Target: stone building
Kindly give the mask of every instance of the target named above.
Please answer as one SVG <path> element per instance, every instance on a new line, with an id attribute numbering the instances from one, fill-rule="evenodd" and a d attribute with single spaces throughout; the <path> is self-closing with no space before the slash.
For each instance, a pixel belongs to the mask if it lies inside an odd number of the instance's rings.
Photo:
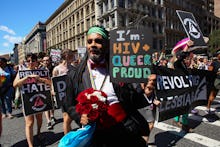
<path id="1" fill-rule="evenodd" d="M 214 12 L 215 16 L 219 17 L 220 19 L 220 1 L 218 0 L 214 0 Z"/>
<path id="2" fill-rule="evenodd" d="M 141 29 L 144 27 L 148 27 L 152 29 L 153 33 L 153 48 L 156 51 L 163 49 L 171 50 L 175 43 L 179 40 L 187 36 L 180 21 L 176 13 L 176 10 L 183 10 L 193 13 L 197 21 L 204 36 L 208 36 L 212 31 L 220 28 L 220 23 L 219 18 L 214 15 L 214 0 L 200 0 L 199 4 L 197 0 L 66 0 L 46 21 L 47 47 L 48 49 L 57 48 L 61 49 L 68 48 L 75 50 L 80 47 L 84 47 L 86 43 L 86 33 L 89 27 L 95 24 L 99 24 L 105 26 L 109 30 L 117 28 L 131 27 Z"/>
<path id="3" fill-rule="evenodd" d="M 31 52 L 32 53 L 46 52 L 46 25 L 44 23 L 40 22 L 38 22 L 31 31 L 25 38 L 24 43 L 24 52 L 25 56 L 26 54 Z"/>

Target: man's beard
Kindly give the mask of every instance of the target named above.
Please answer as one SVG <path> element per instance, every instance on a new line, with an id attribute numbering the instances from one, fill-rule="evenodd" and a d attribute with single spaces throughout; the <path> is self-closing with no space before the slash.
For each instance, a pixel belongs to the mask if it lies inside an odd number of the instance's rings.
<path id="1" fill-rule="evenodd" d="M 94 54 L 89 53 L 91 54 L 89 54 L 89 58 L 94 62 L 97 63 L 103 60 L 104 58 L 104 53 L 99 49 L 94 48 L 94 49 L 91 50 L 96 53 Z"/>

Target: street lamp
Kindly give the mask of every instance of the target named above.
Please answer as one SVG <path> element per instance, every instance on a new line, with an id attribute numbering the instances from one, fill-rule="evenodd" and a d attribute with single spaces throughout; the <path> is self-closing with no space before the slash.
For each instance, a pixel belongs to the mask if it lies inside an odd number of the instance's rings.
<path id="1" fill-rule="evenodd" d="M 138 20 L 136 24 L 137 30 L 139 26 L 139 24 L 143 19 L 144 19 L 148 17 L 148 14 L 145 15 Z"/>

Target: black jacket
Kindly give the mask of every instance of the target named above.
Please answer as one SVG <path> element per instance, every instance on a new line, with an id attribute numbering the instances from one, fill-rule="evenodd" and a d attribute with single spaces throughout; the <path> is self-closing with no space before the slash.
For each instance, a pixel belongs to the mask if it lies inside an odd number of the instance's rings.
<path id="1" fill-rule="evenodd" d="M 133 144 L 140 143 L 142 139 L 141 138 L 142 135 L 147 136 L 149 135 L 149 129 L 148 124 L 144 118 L 138 111 L 137 109 L 145 107 L 150 104 L 147 103 L 145 98 L 143 94 L 136 91 L 132 84 L 125 83 L 121 84 L 117 83 L 113 83 L 113 87 L 118 98 L 127 115 L 127 118 L 122 122 L 121 123 L 121 127 L 117 128 L 118 126 L 116 127 L 117 129 L 112 128 L 110 133 L 108 129 L 108 133 L 102 133 L 106 136 L 107 134 L 112 137 L 111 135 L 114 134 L 114 138 L 118 139 L 117 138 L 116 135 L 119 130 L 125 130 L 125 132 L 129 132 L 130 135 L 125 135 L 123 133 L 119 135 L 123 136 L 127 136 L 124 138 L 128 145 L 130 140 L 132 145 Z M 66 83 L 67 83 L 66 97 L 64 100 L 64 111 L 68 113 L 72 119 L 73 119 L 77 122 L 79 122 L 79 116 L 75 111 L 75 106 L 77 103 L 76 98 L 79 93 L 88 88 L 89 88 L 93 87 L 91 85 L 88 68 L 87 67 L 87 61 L 85 58 L 85 60 L 81 62 L 77 69 L 69 71 L 67 75 Z M 137 139 L 128 140 L 128 136 L 132 138 L 136 138 Z M 137 136 L 140 140 L 138 141 Z M 98 137 L 102 136 L 104 135 L 98 135 L 100 136 Z M 133 143 L 132 140 L 134 141 Z"/>

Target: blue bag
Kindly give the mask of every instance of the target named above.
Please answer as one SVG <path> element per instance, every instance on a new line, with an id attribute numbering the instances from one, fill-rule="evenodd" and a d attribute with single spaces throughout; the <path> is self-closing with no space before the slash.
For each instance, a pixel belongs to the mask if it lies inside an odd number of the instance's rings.
<path id="1" fill-rule="evenodd" d="M 91 124 L 87 125 L 82 128 L 79 129 L 75 131 L 72 131 L 68 133 L 64 136 L 61 139 L 58 145 L 58 147 L 88 147 L 90 145 L 93 133 L 94 133 L 96 125 L 95 124 L 94 122 L 93 124 Z"/>

